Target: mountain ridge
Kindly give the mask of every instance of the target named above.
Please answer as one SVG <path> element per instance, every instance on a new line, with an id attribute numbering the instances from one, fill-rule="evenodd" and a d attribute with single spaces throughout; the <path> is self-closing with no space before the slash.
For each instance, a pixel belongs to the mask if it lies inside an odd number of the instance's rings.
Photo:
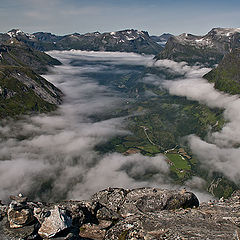
<path id="1" fill-rule="evenodd" d="M 240 47 L 240 28 L 214 28 L 205 35 L 200 36 L 184 33 L 178 36 L 173 36 L 169 38 L 167 43 L 163 51 L 158 54 L 155 58 L 157 60 L 164 59 L 168 59 L 173 60 L 179 62 L 184 61 L 191 65 L 198 63 L 203 65 L 212 67 L 220 62 L 225 54 L 229 52 L 235 48 Z"/>
<path id="2" fill-rule="evenodd" d="M 15 38 L 19 41 L 24 43 L 31 47 L 41 51 L 60 50 L 67 50 L 74 49 L 78 50 L 97 51 L 110 51 L 131 52 L 149 54 L 157 55 L 164 48 L 151 39 L 147 31 L 140 31 L 132 29 L 128 29 L 114 32 L 110 32 L 102 33 L 97 32 L 81 34 L 77 33 L 70 34 L 63 36 L 58 36 L 50 33 L 40 32 L 35 33 L 31 34 L 25 33 L 18 29 L 14 29 L 5 34 L 1 34 L 0 39 Z"/>

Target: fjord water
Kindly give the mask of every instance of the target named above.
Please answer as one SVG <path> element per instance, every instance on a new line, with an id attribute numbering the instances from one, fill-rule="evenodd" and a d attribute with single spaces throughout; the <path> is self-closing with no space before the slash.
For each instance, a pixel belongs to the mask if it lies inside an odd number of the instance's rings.
<path id="1" fill-rule="evenodd" d="M 231 111 L 235 111 L 239 101 L 237 97 L 231 97 L 215 91 L 212 85 L 200 77 L 210 69 L 190 67 L 183 63 L 177 63 L 167 60 L 155 62 L 151 56 L 146 56 L 129 53 L 67 51 L 59 52 L 49 52 L 54 57 L 58 58 L 64 65 L 50 69 L 49 75 L 43 76 L 63 91 L 65 95 L 63 103 L 56 112 L 34 116 L 27 116 L 17 121 L 11 120 L 4 121 L 0 128 L 1 139 L 0 146 L 0 180 L 1 184 L 0 199 L 7 199 L 9 195 L 21 192 L 35 199 L 48 200 L 77 199 L 86 199 L 97 191 L 110 186 L 130 188 L 143 186 L 174 187 L 169 175 L 170 170 L 163 154 L 157 154 L 153 156 L 142 155 L 139 153 L 127 156 L 113 151 L 98 151 L 100 147 L 116 136 L 132 135 L 127 128 L 128 118 L 142 113 L 130 111 L 131 107 L 141 98 L 146 99 L 156 98 L 156 94 L 148 90 L 144 91 L 141 96 L 134 84 L 145 82 L 154 86 L 167 89 L 172 95 L 185 96 L 191 100 L 195 100 L 213 107 L 226 108 L 225 115 L 229 120 L 229 124 L 219 132 L 209 134 L 209 138 L 204 140 L 194 134 L 187 137 L 190 147 L 203 163 L 209 168 L 213 168 L 225 174 L 224 166 L 228 168 L 227 177 L 230 173 L 234 180 L 238 181 L 238 174 L 234 171 L 239 163 L 233 160 L 240 149 L 232 147 L 228 129 L 235 125 L 238 114 L 233 115 Z M 150 74 L 146 71 L 147 66 L 167 70 L 171 76 L 176 73 L 179 78 L 174 80 L 169 80 L 158 75 Z M 203 180 L 199 178 L 189 179 L 185 184 L 201 189 Z M 133 79 L 125 82 L 125 79 Z M 174 107 L 178 106 L 173 102 Z M 146 175 L 151 177 L 145 178 Z"/>

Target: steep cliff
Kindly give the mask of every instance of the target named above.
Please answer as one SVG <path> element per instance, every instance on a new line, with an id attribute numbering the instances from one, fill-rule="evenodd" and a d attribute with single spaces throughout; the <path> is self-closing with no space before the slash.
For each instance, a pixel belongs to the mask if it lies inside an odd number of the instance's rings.
<path id="1" fill-rule="evenodd" d="M 225 55 L 225 56 L 218 66 L 204 76 L 207 80 L 214 83 L 215 88 L 228 93 L 233 94 L 240 94 L 240 48 L 237 48 L 232 51 L 228 54 Z"/>
<path id="2" fill-rule="evenodd" d="M 42 52 L 35 50 L 16 40 L 12 40 L 0 45 L 0 118 L 13 117 L 23 114 L 27 114 L 45 112 L 51 111 L 56 109 L 57 105 L 61 103 L 61 99 L 63 95 L 61 91 L 38 74 L 47 73 L 48 67 L 61 64 L 59 61 Z"/>

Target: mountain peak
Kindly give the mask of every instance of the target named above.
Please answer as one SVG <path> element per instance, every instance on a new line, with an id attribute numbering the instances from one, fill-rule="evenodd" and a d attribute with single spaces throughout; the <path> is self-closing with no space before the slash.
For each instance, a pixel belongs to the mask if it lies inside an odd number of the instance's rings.
<path id="1" fill-rule="evenodd" d="M 30 38 L 28 39 L 33 39 L 36 37 L 32 34 L 30 34 L 26 33 L 19 29 L 13 29 L 9 31 L 8 30 L 7 35 L 8 35 L 12 38 L 23 37 Z"/>
<path id="2" fill-rule="evenodd" d="M 221 35 L 230 36 L 236 33 L 240 33 L 240 28 L 226 28 L 216 27 L 218 28 L 214 28 L 210 31 L 209 31 L 207 35 Z"/>
<path id="3" fill-rule="evenodd" d="M 18 29 L 13 29 L 7 32 L 7 34 L 11 37 L 15 37 L 19 35 L 25 35 L 25 34 L 22 30 Z"/>

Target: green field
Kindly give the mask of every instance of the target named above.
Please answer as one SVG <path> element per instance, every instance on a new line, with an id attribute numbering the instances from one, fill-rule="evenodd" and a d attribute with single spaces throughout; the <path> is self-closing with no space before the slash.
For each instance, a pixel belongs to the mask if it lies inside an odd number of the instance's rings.
<path id="1" fill-rule="evenodd" d="M 182 158 L 180 154 L 175 154 L 169 153 L 165 155 L 167 156 L 167 158 L 173 163 L 176 168 L 184 170 L 190 170 L 191 168 L 187 161 L 188 160 L 184 160 L 186 159 Z"/>

